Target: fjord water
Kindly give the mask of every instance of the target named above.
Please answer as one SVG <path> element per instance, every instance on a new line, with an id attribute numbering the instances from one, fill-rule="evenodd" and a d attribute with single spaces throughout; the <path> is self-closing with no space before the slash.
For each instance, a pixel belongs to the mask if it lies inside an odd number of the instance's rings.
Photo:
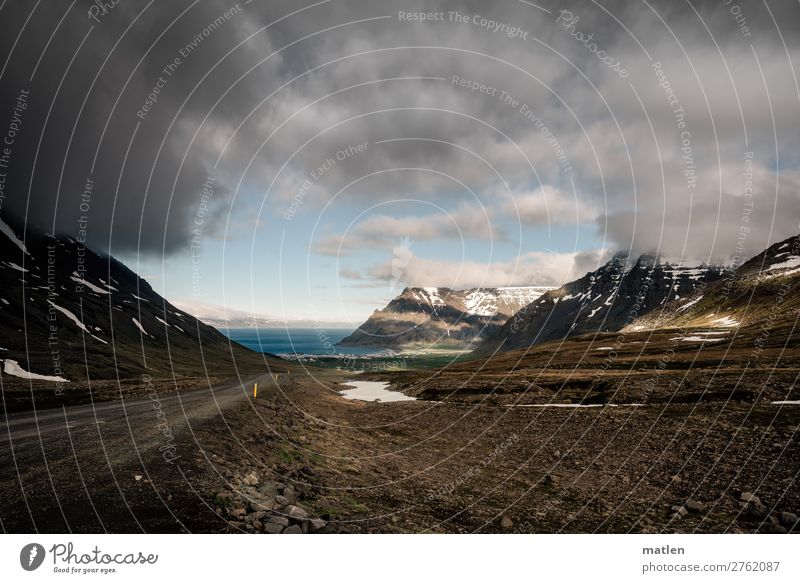
<path id="1" fill-rule="evenodd" d="M 323 330 L 312 328 L 250 328 L 224 329 L 220 330 L 232 340 L 252 350 L 280 355 L 302 354 L 302 355 L 335 357 L 349 355 L 379 354 L 386 351 L 374 348 L 354 347 L 340 348 L 336 346 L 338 342 L 352 333 L 353 329 L 337 329 Z"/>

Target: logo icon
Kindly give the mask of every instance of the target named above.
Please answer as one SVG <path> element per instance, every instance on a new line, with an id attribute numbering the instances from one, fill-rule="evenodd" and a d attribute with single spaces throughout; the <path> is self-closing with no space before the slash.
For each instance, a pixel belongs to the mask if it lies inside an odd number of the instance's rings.
<path id="1" fill-rule="evenodd" d="M 23 547 L 20 553 L 20 563 L 23 569 L 27 571 L 33 571 L 40 567 L 45 558 L 45 550 L 42 545 L 35 543 L 30 543 Z"/>

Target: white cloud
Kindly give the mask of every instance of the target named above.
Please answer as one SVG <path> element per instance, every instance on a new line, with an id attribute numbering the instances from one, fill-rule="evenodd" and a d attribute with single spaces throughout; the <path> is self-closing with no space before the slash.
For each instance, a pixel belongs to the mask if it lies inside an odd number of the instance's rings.
<path id="1" fill-rule="evenodd" d="M 486 207 L 464 204 L 449 212 L 443 209 L 429 215 L 396 217 L 385 214 L 373 215 L 358 223 L 345 233 L 325 236 L 314 243 L 313 249 L 318 255 L 339 256 L 355 251 L 380 247 L 391 247 L 400 239 L 407 237 L 412 240 L 427 241 L 439 239 L 462 241 L 469 239 L 477 239 L 491 241 L 503 241 L 507 240 L 504 230 L 492 221 L 493 212 Z"/>
<path id="2" fill-rule="evenodd" d="M 592 250 L 583 252 L 569 253 L 541 252 L 530 252 L 509 261 L 499 261 L 484 263 L 470 261 L 456 262 L 443 261 L 412 256 L 399 279 L 400 286 L 418 287 L 423 286 L 448 287 L 454 289 L 465 289 L 479 287 L 531 286 L 559 286 L 598 267 L 607 260 L 608 253 L 604 250 Z M 377 280 L 390 281 L 393 277 L 390 262 L 373 266 L 368 275 Z"/>
<path id="3" fill-rule="evenodd" d="M 532 192 L 524 192 L 514 196 L 504 207 L 505 212 L 512 216 L 518 215 L 521 222 L 525 224 L 536 226 L 581 224 L 593 221 L 599 214 L 598 205 L 591 201 L 582 200 L 575 194 L 566 193 L 556 188 L 549 186 L 543 186 Z"/>

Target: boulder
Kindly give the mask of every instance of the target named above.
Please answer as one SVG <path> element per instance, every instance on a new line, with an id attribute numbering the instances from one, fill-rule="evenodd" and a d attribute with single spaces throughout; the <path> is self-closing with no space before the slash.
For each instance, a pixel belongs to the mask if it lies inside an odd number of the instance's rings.
<path id="1" fill-rule="evenodd" d="M 744 492 L 740 495 L 740 499 L 742 502 L 755 504 L 757 505 L 761 504 L 761 500 L 757 496 L 750 492 Z"/>
<path id="2" fill-rule="evenodd" d="M 270 534 L 279 534 L 283 531 L 284 527 L 282 525 L 269 522 L 263 523 L 262 528 L 263 532 Z"/>
<path id="3" fill-rule="evenodd" d="M 276 482 L 264 482 L 259 488 L 259 492 L 261 496 L 267 499 L 273 499 L 279 493 Z"/>
<path id="4" fill-rule="evenodd" d="M 270 500 L 265 503 L 259 502 L 251 502 L 250 507 L 251 511 L 256 512 L 265 512 L 271 510 L 276 506 L 274 500 Z"/>
<path id="5" fill-rule="evenodd" d="M 289 505 L 284 509 L 284 513 L 290 520 L 299 521 L 303 521 L 308 520 L 308 516 L 307 512 L 298 506 L 294 505 Z"/>
<path id="6" fill-rule="evenodd" d="M 295 490 L 292 486 L 286 486 L 283 491 L 282 496 L 286 499 L 288 504 L 296 504 L 298 500 L 297 494 Z"/>
<path id="7" fill-rule="evenodd" d="M 788 529 L 795 527 L 798 522 L 798 518 L 797 514 L 790 512 L 781 512 L 779 518 L 782 525 Z"/>
<path id="8" fill-rule="evenodd" d="M 769 517 L 769 518 L 762 526 L 760 531 L 771 534 L 786 534 L 788 530 L 779 524 L 777 518 L 773 517 Z"/>
<path id="9" fill-rule="evenodd" d="M 706 505 L 701 502 L 692 499 L 688 499 L 684 506 L 689 512 L 696 513 L 705 513 L 707 509 Z"/>
<path id="10" fill-rule="evenodd" d="M 688 511 L 689 512 L 685 506 L 680 506 L 676 505 L 671 507 L 671 511 L 676 514 L 677 514 L 682 517 L 688 515 Z"/>
<path id="11" fill-rule="evenodd" d="M 257 520 L 259 520 L 265 516 L 266 512 L 251 512 L 245 516 L 244 521 L 247 523 L 252 523 L 256 521 Z"/>
<path id="12" fill-rule="evenodd" d="M 278 515 L 273 514 L 266 516 L 262 522 L 280 525 L 281 527 L 285 527 L 289 525 L 289 521 L 286 517 Z"/>

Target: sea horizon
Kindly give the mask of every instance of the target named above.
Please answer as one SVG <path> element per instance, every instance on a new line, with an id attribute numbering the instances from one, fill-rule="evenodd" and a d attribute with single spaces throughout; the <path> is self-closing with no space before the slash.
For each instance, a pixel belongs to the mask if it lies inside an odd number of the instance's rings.
<path id="1" fill-rule="evenodd" d="M 223 328 L 219 329 L 225 336 L 247 348 L 258 352 L 279 355 L 297 355 L 338 357 L 389 354 L 388 350 L 377 347 L 363 347 L 357 346 L 339 347 L 338 343 L 352 333 L 356 328 L 323 330 L 319 328 L 297 327 L 265 328 L 258 328 Z"/>

